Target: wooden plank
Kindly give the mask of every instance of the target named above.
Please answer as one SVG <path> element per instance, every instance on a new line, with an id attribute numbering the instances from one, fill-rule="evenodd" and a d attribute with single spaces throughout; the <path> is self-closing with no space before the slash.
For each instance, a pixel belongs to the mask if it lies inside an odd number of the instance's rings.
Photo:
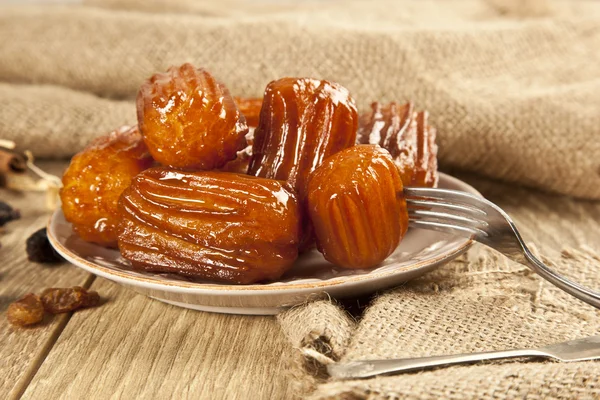
<path id="1" fill-rule="evenodd" d="M 6 311 L 9 304 L 28 292 L 39 292 L 48 287 L 62 287 L 89 284 L 91 275 L 67 263 L 54 266 L 48 266 L 29 262 L 26 257 L 25 244 L 27 237 L 36 230 L 45 226 L 50 214 L 45 208 L 45 194 L 36 192 L 18 193 L 0 189 L 0 199 L 21 210 L 22 218 L 6 225 L 0 234 L 0 303 L 0 357 L 2 361 L 0 385 L 0 398 L 18 398 L 45 357 L 71 316 L 67 314 L 45 319 L 41 326 L 27 329 L 12 327 L 6 320 Z M 62 162 L 43 166 L 59 174 L 66 164 Z"/>
<path id="2" fill-rule="evenodd" d="M 284 363 L 282 353 L 289 348 L 274 318 L 214 314 L 182 309 L 147 298 L 101 278 L 97 278 L 92 286 L 107 302 L 99 307 L 75 313 L 24 394 L 25 399 L 52 398 L 85 398 L 91 395 L 95 398 L 212 398 L 245 399 L 293 398 L 291 383 L 282 372 Z"/>

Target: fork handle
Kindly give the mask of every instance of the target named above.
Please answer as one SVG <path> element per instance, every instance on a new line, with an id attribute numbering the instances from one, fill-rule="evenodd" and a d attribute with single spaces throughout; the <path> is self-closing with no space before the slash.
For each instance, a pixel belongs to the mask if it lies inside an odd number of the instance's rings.
<path id="1" fill-rule="evenodd" d="M 546 280 L 564 291 L 581 300 L 595 307 L 600 309 L 600 293 L 594 291 L 568 279 L 552 270 L 536 257 L 531 252 L 525 245 L 524 248 L 524 261 L 527 262 L 536 273 Z M 514 260 L 521 263 L 525 263 L 521 260 L 516 259 Z"/>
<path id="2" fill-rule="evenodd" d="M 387 360 L 373 360 L 357 361 L 346 363 L 328 365 L 327 369 L 331 377 L 340 379 L 361 378 L 371 377 L 376 375 L 415 370 L 439 366 L 447 366 L 457 364 L 473 363 L 487 360 L 502 359 L 520 357 L 549 357 L 549 354 L 539 350 L 533 349 L 516 349 L 514 350 L 498 351 L 451 355 L 437 356 L 418 358 L 411 358 Z"/>

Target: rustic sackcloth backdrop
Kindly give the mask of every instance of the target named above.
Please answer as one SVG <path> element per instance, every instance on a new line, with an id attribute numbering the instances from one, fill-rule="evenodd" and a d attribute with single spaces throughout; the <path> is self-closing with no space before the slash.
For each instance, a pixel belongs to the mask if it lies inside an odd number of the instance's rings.
<path id="1" fill-rule="evenodd" d="M 85 6 L 40 6 L 3 8 L 0 17 L 0 138 L 12 139 L 42 157 L 65 157 L 84 146 L 91 138 L 123 124 L 135 124 L 135 109 L 132 101 L 141 82 L 155 72 L 188 61 L 212 71 L 237 95 L 260 96 L 267 82 L 285 76 L 307 76 L 335 80 L 349 88 L 363 111 L 372 100 L 413 100 L 419 108 L 428 109 L 439 134 L 441 167 L 457 167 L 500 179 L 580 197 L 600 199 L 600 19 L 600 5 L 588 1 L 556 3 L 538 1 L 367 1 L 361 2 L 317 1 L 293 3 L 234 1 L 217 2 L 180 0 L 170 3 L 165 0 L 95 1 Z M 165 8 L 176 12 L 161 13 Z"/>
<path id="2" fill-rule="evenodd" d="M 589 1 L 370 1 L 358 2 L 318 1 L 291 2 L 226 0 L 216 3 L 199 0 L 93 0 L 82 4 L 3 7 L 0 11 L 0 138 L 13 140 L 40 157 L 69 157 L 94 137 L 123 124 L 135 124 L 134 98 L 139 84 L 152 73 L 186 61 L 209 69 L 237 95 L 259 97 L 268 81 L 285 76 L 306 76 L 336 80 L 350 89 L 362 111 L 374 100 L 413 100 L 419 109 L 428 109 L 438 132 L 440 166 L 452 172 L 467 171 L 506 182 L 495 183 L 468 175 L 466 179 L 512 214 L 528 240 L 559 270 L 585 284 L 598 288 L 600 222 L 600 187 L 600 4 Z M 460 259 L 420 279 L 362 302 L 368 307 L 350 312 L 334 302 L 315 302 L 280 314 L 281 327 L 297 350 L 289 368 L 302 394 L 316 398 L 523 398 L 599 398 L 600 363 L 495 363 L 349 382 L 331 381 L 323 374 L 325 364 L 339 360 L 417 356 L 539 345 L 599 333 L 600 313 L 550 286 L 526 269 L 478 246 Z M 522 189 L 517 184 L 543 190 Z"/>

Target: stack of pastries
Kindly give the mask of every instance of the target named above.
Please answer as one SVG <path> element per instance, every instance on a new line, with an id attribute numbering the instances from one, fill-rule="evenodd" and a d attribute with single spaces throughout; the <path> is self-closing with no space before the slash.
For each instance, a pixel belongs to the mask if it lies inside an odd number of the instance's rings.
<path id="1" fill-rule="evenodd" d="M 246 284 L 277 280 L 291 267 L 300 253 L 316 246 L 327 260 L 343 268 L 371 268 L 379 264 L 394 251 L 407 231 L 408 218 L 403 186 L 435 186 L 437 182 L 437 151 L 434 128 L 429 125 L 427 112 L 415 112 L 411 103 L 402 105 L 373 103 L 372 109 L 359 117 L 354 100 L 347 89 L 337 83 L 309 78 L 284 78 L 268 83 L 263 98 L 249 99 L 233 97 L 225 86 L 205 70 L 186 64 L 153 76 L 141 85 L 137 99 L 138 126 L 124 127 L 98 139 L 74 157 L 64 176 L 61 197 L 64 214 L 82 240 L 109 247 L 117 247 L 135 270 L 176 274 L 191 280 Z"/>

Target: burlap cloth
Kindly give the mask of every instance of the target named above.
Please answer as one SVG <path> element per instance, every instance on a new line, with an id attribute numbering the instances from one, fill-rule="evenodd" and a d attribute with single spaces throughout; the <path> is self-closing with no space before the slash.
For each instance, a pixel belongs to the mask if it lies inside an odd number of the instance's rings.
<path id="1" fill-rule="evenodd" d="M 343 381 L 327 380 L 324 366 L 332 362 L 436 355 L 540 346 L 600 333 L 600 311 L 573 298 L 543 280 L 524 266 L 507 260 L 501 255 L 478 244 L 465 255 L 433 272 L 393 290 L 366 299 L 347 301 L 341 306 L 333 302 L 323 301 L 295 308 L 279 315 L 282 328 L 298 351 L 294 360 L 290 360 L 290 373 L 298 384 L 298 390 L 313 399 L 365 399 L 394 398 L 429 399 L 498 398 L 502 399 L 525 398 L 539 399 L 556 398 L 600 399 L 600 362 L 584 362 L 565 364 L 545 361 L 527 362 L 496 362 L 363 380 Z M 600 288 L 600 203 L 580 201 L 467 177 L 487 197 L 505 209 L 515 220 L 525 237 L 536 243 L 531 247 L 547 263 L 575 280 L 591 287 Z"/>
<path id="2" fill-rule="evenodd" d="M 429 109 L 439 133 L 441 167 L 457 167 L 493 177 L 581 197 L 600 199 L 600 51 L 600 4 L 588 1 L 555 3 L 540 1 L 385 1 L 351 2 L 326 1 L 294 3 L 225 1 L 217 3 L 199 0 L 97 1 L 85 6 L 2 7 L 0 17 L 0 138 L 13 139 L 43 157 L 69 156 L 92 137 L 126 123 L 135 123 L 135 111 L 132 100 L 141 82 L 153 73 L 188 60 L 213 72 L 237 95 L 259 96 L 269 81 L 284 76 L 307 76 L 332 79 L 348 87 L 363 110 L 372 100 L 414 100 L 419 108 Z M 161 14 L 154 11 L 165 9 L 176 11 Z"/>
<path id="3" fill-rule="evenodd" d="M 259 96 L 268 81 L 284 76 L 308 76 L 335 80 L 348 87 L 363 111 L 372 100 L 412 100 L 429 111 L 438 132 L 441 169 L 465 170 L 513 184 L 477 182 L 477 187 L 513 215 L 526 236 L 561 271 L 590 286 L 599 286 L 600 204 L 516 188 L 514 183 L 576 197 L 600 200 L 600 4 L 586 1 L 569 2 L 480 0 L 339 2 L 335 1 L 283 2 L 163 0 L 98 1 L 78 5 L 14 6 L 0 7 L 0 138 L 13 140 L 42 157 L 69 157 L 93 138 L 122 124 L 135 124 L 134 99 L 138 85 L 152 73 L 188 61 L 214 72 L 236 95 Z M 431 355 L 539 345 L 599 333 L 599 313 L 555 289 L 524 268 L 482 248 L 474 248 L 466 256 L 414 282 L 361 303 L 370 305 L 364 310 L 350 306 L 353 317 L 343 307 L 325 301 L 289 310 L 278 318 L 298 356 L 289 366 L 301 393 L 317 398 L 495 398 L 600 397 L 599 363 L 494 363 L 350 382 L 328 381 L 323 366 L 337 360 Z"/>

